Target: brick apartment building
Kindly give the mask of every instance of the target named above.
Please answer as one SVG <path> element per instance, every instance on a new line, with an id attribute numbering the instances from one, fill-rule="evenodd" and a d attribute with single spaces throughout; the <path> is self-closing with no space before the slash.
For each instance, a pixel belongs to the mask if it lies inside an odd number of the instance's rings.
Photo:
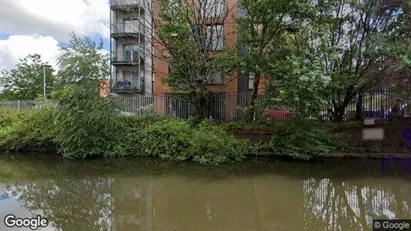
<path id="1" fill-rule="evenodd" d="M 163 79 L 168 77 L 169 69 L 168 64 L 155 57 L 154 53 L 160 45 L 154 38 L 154 33 L 152 28 L 153 4 L 148 0 L 111 0 L 111 71 L 111 92 L 126 95 L 153 95 L 157 98 L 155 107 L 157 112 L 163 114 L 178 113 L 187 114 L 187 105 L 177 104 L 171 100 L 173 93 L 172 87 L 168 84 L 164 83 Z M 245 100 L 238 97 L 245 97 L 252 88 L 252 80 L 247 76 L 237 76 L 236 72 L 230 76 L 220 76 L 210 83 L 208 88 L 218 96 L 215 103 L 219 105 L 217 109 L 218 113 L 217 117 L 231 117 L 235 116 L 237 105 L 247 106 Z M 215 7 L 217 11 L 222 11 L 227 14 L 225 18 L 217 28 L 223 32 L 224 36 L 220 42 L 229 47 L 235 46 L 239 37 L 237 29 L 237 19 L 245 13 L 238 7 L 237 0 L 213 0 L 213 5 L 210 7 Z M 244 51 L 240 49 L 237 54 L 243 55 Z M 260 87 L 259 91 L 264 92 L 263 87 Z M 261 81 L 260 86 L 264 85 L 264 81 Z"/>

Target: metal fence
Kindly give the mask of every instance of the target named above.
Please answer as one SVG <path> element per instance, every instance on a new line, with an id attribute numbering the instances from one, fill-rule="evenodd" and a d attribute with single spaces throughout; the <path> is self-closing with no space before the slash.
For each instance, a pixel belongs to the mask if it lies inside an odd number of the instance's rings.
<path id="1" fill-rule="evenodd" d="M 121 110 L 127 114 L 139 116 L 144 115 L 166 115 L 186 119 L 190 116 L 193 110 L 193 106 L 186 100 L 177 94 L 166 94 L 162 95 L 158 95 L 118 97 L 117 99 L 121 102 Z M 345 109 L 344 120 L 354 120 L 356 114 L 357 102 L 361 100 L 362 118 L 388 119 L 396 103 L 406 114 L 408 110 L 411 117 L 411 97 L 405 94 L 401 95 L 387 90 L 380 90 L 378 91 L 369 92 L 354 96 Z M 235 121 L 245 119 L 246 111 L 250 104 L 251 94 L 247 93 L 227 94 L 219 93 L 211 96 L 208 117 L 220 121 Z M 296 110 L 295 106 L 287 102 L 281 102 L 273 104 L 267 104 L 265 95 L 257 95 L 256 109 L 254 115 L 254 119 L 257 120 L 269 118 L 278 120 L 294 118 L 287 113 L 294 114 Z M 332 108 L 331 104 L 325 106 L 318 115 L 311 116 L 309 119 L 314 119 L 331 120 L 331 115 L 330 110 Z"/>
<path id="2" fill-rule="evenodd" d="M 39 107 L 39 103 L 33 100 L 16 100 L 14 101 L 0 101 L 0 108 L 5 108 L 22 109 L 30 109 Z"/>
<path id="3" fill-rule="evenodd" d="M 153 95 L 137 95 L 117 96 L 112 98 L 117 104 L 122 114 L 136 116 L 154 115 L 169 116 L 186 119 L 190 117 L 194 109 L 192 105 L 180 94 L 171 94 Z M 344 120 L 350 120 L 355 118 L 357 102 L 362 99 L 363 118 L 387 119 L 392 111 L 395 104 L 399 103 L 404 112 L 411 103 L 411 98 L 406 95 L 400 95 L 388 90 L 381 90 L 362 94 L 362 98 L 358 95 L 354 97 L 345 109 Z M 250 104 L 251 94 L 247 93 L 228 94 L 224 93 L 218 93 L 211 96 L 209 100 L 209 108 L 207 116 L 209 118 L 221 121 L 236 121 L 245 119 L 246 111 Z M 261 102 L 265 102 L 266 96 L 258 95 L 254 119 L 258 120 L 270 118 L 277 120 L 289 119 L 294 117 L 294 113 L 296 109 L 291 103 L 284 102 L 268 105 Z M 14 108 L 18 109 L 37 108 L 42 108 L 45 103 L 31 100 L 19 100 L 17 101 L 0 102 L 0 108 Z M 324 109 L 316 116 L 309 117 L 312 119 L 318 119 L 329 120 L 330 116 L 329 109 L 331 105 L 324 105 Z"/>

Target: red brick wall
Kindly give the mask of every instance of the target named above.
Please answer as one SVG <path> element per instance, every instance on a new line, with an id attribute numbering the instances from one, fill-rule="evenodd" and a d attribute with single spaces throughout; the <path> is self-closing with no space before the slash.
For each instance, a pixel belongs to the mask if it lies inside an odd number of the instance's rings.
<path id="1" fill-rule="evenodd" d="M 237 41 L 237 18 L 238 13 L 237 0 L 229 0 L 227 10 L 228 8 L 228 14 L 224 23 L 224 43 L 230 47 L 234 47 Z M 161 79 L 167 78 L 168 74 L 168 64 L 162 61 L 157 58 L 154 58 L 154 93 L 157 94 L 171 93 L 173 92 L 171 88 L 167 83 L 163 83 Z M 235 73 L 231 76 L 226 77 L 224 85 L 210 85 L 208 88 L 214 92 L 225 92 L 233 94 L 237 92 L 237 84 L 236 75 Z M 155 40 L 154 45 L 156 54 L 160 54 L 165 51 L 164 47 L 160 46 L 162 45 Z"/>
<path id="2" fill-rule="evenodd" d="M 100 80 L 100 97 L 105 97 L 109 95 L 110 91 L 110 84 L 109 80 Z"/>

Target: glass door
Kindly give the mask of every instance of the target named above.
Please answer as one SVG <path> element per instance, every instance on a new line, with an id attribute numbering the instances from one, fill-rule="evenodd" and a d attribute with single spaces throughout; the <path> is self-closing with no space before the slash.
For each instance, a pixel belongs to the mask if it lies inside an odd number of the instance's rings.
<path id="1" fill-rule="evenodd" d="M 132 59 L 132 50 L 130 46 L 125 46 L 124 49 L 124 61 L 131 61 Z"/>
<path id="2" fill-rule="evenodd" d="M 140 89 L 140 82 L 139 73 L 137 72 L 132 72 L 131 75 L 131 82 L 132 88 Z"/>

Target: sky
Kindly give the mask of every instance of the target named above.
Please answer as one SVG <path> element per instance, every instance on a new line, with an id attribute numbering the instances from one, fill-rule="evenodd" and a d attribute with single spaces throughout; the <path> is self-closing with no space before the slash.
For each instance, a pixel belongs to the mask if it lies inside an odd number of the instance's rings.
<path id="1" fill-rule="evenodd" d="M 0 69 L 10 70 L 13 69 L 20 59 L 30 54 L 38 53 L 42 56 L 42 60 L 49 63 L 56 69 L 56 60 L 59 55 L 59 44 L 63 44 L 69 41 L 70 37 L 69 33 L 73 32 L 81 36 L 89 36 L 97 41 L 103 39 L 105 49 L 101 52 L 108 52 L 109 48 L 109 35 L 110 31 L 109 22 L 110 13 L 108 0 L 0 0 Z"/>

